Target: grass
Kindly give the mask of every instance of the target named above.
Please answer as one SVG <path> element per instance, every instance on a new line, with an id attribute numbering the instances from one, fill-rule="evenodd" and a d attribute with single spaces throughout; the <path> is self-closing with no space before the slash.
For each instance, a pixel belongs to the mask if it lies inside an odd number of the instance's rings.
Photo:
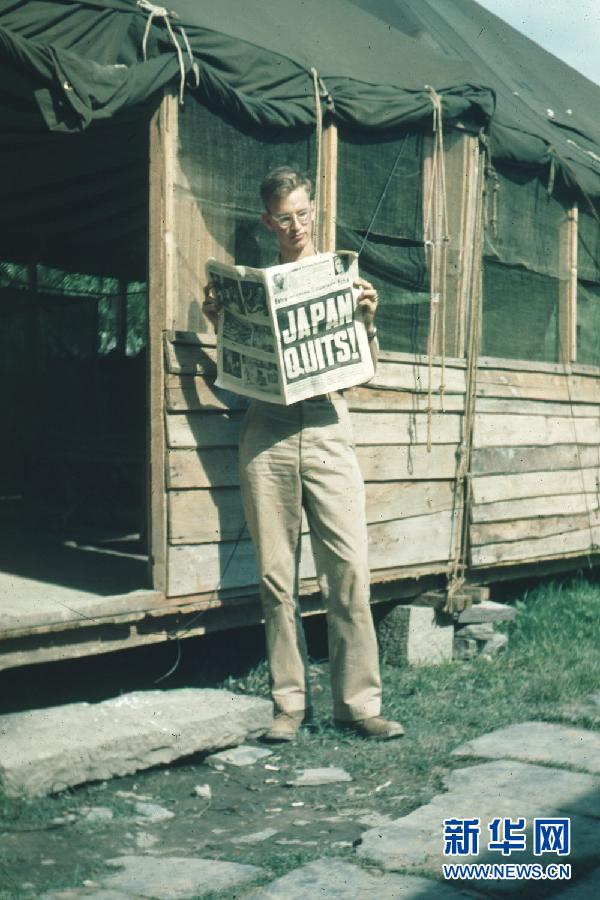
<path id="1" fill-rule="evenodd" d="M 508 649 L 490 661 L 481 657 L 432 667 L 400 668 L 383 663 L 384 715 L 401 720 L 407 733 L 401 741 L 374 743 L 338 732 L 333 728 L 326 663 L 311 666 L 317 722 L 313 730 L 303 729 L 293 744 L 276 748 L 282 771 L 329 765 L 341 766 L 352 775 L 357 794 L 351 799 L 334 785 L 319 791 L 319 802 L 325 805 L 324 817 L 351 805 L 398 817 L 424 803 L 443 788 L 443 775 L 448 769 L 469 764 L 450 755 L 455 747 L 477 736 L 509 724 L 528 720 L 561 721 L 565 706 L 600 688 L 600 586 L 580 578 L 567 582 L 549 582 L 541 584 L 514 602 L 518 612 L 516 620 L 501 627 L 509 636 Z M 68 794 L 37 800 L 0 798 L 0 831 L 51 828 L 51 820 L 68 809 L 73 800 Z M 274 878 L 321 855 L 332 855 L 333 849 L 289 847 L 264 844 L 249 846 L 242 861 L 265 867 Z M 269 691 L 267 666 L 263 661 L 239 677 L 228 677 L 218 685 L 234 691 L 268 697 Z M 308 799 L 301 789 L 286 788 L 289 801 Z M 341 849 L 334 854 L 359 862 L 351 849 Z M 225 845 L 213 856 L 224 859 L 231 858 Z M 583 726 L 593 726 L 593 721 L 579 720 Z M 106 791 L 101 805 L 109 801 Z M 118 797 L 109 799 L 118 806 Z"/>

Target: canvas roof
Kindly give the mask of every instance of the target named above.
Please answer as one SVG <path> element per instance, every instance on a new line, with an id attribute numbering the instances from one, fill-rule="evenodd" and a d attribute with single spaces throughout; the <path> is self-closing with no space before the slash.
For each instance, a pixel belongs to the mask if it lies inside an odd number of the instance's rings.
<path id="1" fill-rule="evenodd" d="M 496 97 L 496 107 L 490 125 L 490 142 L 493 158 L 521 164 L 549 165 L 552 159 L 569 184 L 575 183 L 593 197 L 600 197 L 600 87 L 487 10 L 472 0 L 349 0 L 359 9 L 366 9 L 384 23 L 420 43 L 424 50 L 435 50 L 454 60 L 471 63 L 476 74 L 476 82 L 492 86 Z"/>
<path id="2" fill-rule="evenodd" d="M 428 85 L 440 93 L 445 120 L 486 128 L 494 157 L 540 167 L 555 162 L 566 183 L 600 197 L 600 131 L 595 117 L 600 106 L 600 89 L 469 0 L 246 0 L 175 0 L 169 5 L 190 91 L 243 127 L 313 127 L 315 122 L 314 69 L 321 80 L 322 100 L 340 124 L 379 132 L 431 121 L 432 105 Z M 180 82 L 180 64 L 166 23 L 146 0 L 5 0 L 0 11 L 0 162 L 11 178 L 5 180 L 0 205 L 0 227 L 9 234 L 5 252 L 18 255 L 25 235 L 35 259 L 51 257 L 66 266 L 75 256 L 80 266 L 97 272 L 99 255 L 111 255 L 111 270 L 141 277 L 145 243 L 147 172 L 146 130 L 140 127 L 163 84 Z M 199 71 L 199 84 L 193 86 L 193 72 L 181 25 Z M 141 51 L 147 30 L 146 60 Z"/>

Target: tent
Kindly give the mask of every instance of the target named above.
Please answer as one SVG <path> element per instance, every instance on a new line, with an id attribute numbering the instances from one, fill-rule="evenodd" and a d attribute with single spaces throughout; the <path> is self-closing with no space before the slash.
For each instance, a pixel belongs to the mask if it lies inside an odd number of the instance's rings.
<path id="1" fill-rule="evenodd" d="M 374 381 L 350 392 L 357 448 L 367 487 L 372 575 L 377 599 L 414 596 L 433 584 L 454 598 L 468 581 L 483 581 L 547 564 L 564 566 L 594 553 L 600 542 L 595 519 L 595 458 L 600 442 L 594 411 L 600 398 L 600 245 L 596 206 L 600 195 L 599 132 L 593 116 L 600 90 L 469 0 L 405 0 L 249 1 L 175 0 L 167 10 L 143 0 L 9 0 L 0 11 L 0 159 L 5 177 L 0 188 L 0 312 L 3 317 L 3 403 L 10 426 L 3 466 L 4 494 L 22 496 L 36 484 L 47 501 L 63 503 L 57 531 L 63 536 L 85 506 L 134 511 L 121 521 L 139 531 L 146 496 L 149 574 L 73 599 L 68 608 L 86 610 L 58 648 L 51 637 L 65 619 L 57 604 L 20 601 L 0 638 L 24 639 L 0 657 L 3 665 L 95 652 L 166 638 L 176 620 L 188 635 L 259 619 L 253 550 L 245 534 L 237 487 L 236 440 L 244 402 L 214 387 L 214 340 L 201 313 L 205 259 L 266 265 L 274 250 L 259 222 L 258 180 L 271 165 L 290 163 L 308 172 L 316 185 L 319 246 L 358 250 L 361 269 L 379 288 L 382 360 Z M 305 612 L 320 610 L 310 549 L 304 541 L 301 593 Z M 91 613 L 109 635 L 78 636 Z M 44 567 L 60 585 L 69 565 Z M 110 546 L 113 560 L 129 555 L 120 542 Z M 68 542 L 80 553 L 91 548 L 79 539 Z"/>

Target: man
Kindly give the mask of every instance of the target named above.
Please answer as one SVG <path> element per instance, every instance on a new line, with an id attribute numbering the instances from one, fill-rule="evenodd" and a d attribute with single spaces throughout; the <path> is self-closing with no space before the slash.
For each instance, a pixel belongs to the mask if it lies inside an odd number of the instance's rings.
<path id="1" fill-rule="evenodd" d="M 318 579 L 327 614 L 331 682 L 336 726 L 367 737 L 383 739 L 396 738 L 404 732 L 400 724 L 380 717 L 381 689 L 377 644 L 369 601 L 369 576 L 364 486 L 354 449 L 348 412 L 341 394 L 337 392 L 286 406 L 252 401 L 240 437 L 240 479 L 245 515 L 257 555 L 272 692 L 276 712 L 271 730 L 264 736 L 267 741 L 292 741 L 301 724 L 311 717 L 304 635 L 297 602 L 302 509 L 306 511 Z M 261 185 L 261 196 L 266 207 L 261 221 L 278 238 L 280 263 L 290 263 L 316 254 L 312 239 L 313 208 L 310 181 L 289 167 L 280 167 L 267 174 Z M 365 323 L 374 363 L 378 355 L 374 321 L 378 295 L 370 283 L 360 278 L 356 283 L 362 290 L 357 302 Z M 204 312 L 215 325 L 220 302 L 214 285 L 207 285 Z"/>

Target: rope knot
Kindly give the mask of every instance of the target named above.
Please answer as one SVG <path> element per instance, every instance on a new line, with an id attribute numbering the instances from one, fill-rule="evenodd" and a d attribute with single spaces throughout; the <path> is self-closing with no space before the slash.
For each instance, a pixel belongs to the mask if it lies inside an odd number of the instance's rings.
<path id="1" fill-rule="evenodd" d="M 147 20 L 142 40 L 142 56 L 145 63 L 147 59 L 147 43 L 150 30 L 155 19 L 163 21 L 165 25 L 176 52 L 179 66 L 180 76 L 179 101 L 183 106 L 186 75 L 185 64 L 181 47 L 171 24 L 171 19 L 178 19 L 177 13 L 168 10 L 164 7 L 156 5 L 147 0 L 136 0 L 138 7 L 149 16 Z M 190 62 L 190 70 L 193 76 L 192 87 L 198 87 L 200 80 L 200 69 L 194 58 L 190 43 L 184 28 L 180 24 L 179 28 Z"/>

